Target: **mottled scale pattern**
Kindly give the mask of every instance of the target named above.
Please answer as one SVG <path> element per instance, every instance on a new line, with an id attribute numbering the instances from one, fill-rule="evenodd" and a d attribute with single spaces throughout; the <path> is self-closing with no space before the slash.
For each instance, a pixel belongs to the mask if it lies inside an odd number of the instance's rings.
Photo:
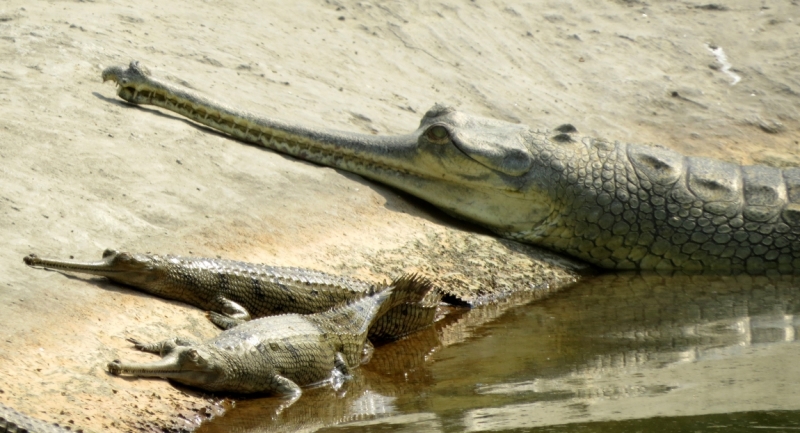
<path id="1" fill-rule="evenodd" d="M 775 271 L 790 272 L 800 268 L 800 169 L 781 169 L 759 166 L 742 166 L 708 158 L 687 157 L 663 147 L 620 143 L 588 138 L 581 140 L 562 139 L 555 143 L 540 134 L 534 141 L 534 153 L 539 155 L 534 177 L 552 185 L 553 212 L 546 222 L 535 230 L 517 236 L 578 257 L 605 268 L 620 269 L 663 269 L 744 271 L 756 273 Z"/>
<path id="2" fill-rule="evenodd" d="M 429 326 L 435 322 L 439 304 L 442 299 L 442 292 L 437 289 L 432 289 L 421 302 L 409 303 L 405 303 L 392 308 L 381 317 L 370 327 L 368 336 L 371 341 L 375 342 L 392 341 L 408 335 L 425 328 Z"/>
<path id="3" fill-rule="evenodd" d="M 796 238 L 800 231 L 799 168 L 782 170 L 764 167 L 745 167 L 716 160 L 684 156 L 664 148 L 616 143 L 590 138 L 576 139 L 574 125 L 564 125 L 551 132 L 532 131 L 523 125 L 472 116 L 438 105 L 425 114 L 418 130 L 409 135 L 381 138 L 291 125 L 238 110 L 153 77 L 135 61 L 126 69 L 117 65 L 104 69 L 102 77 L 118 84 L 117 94 L 128 102 L 160 106 L 240 139 L 315 162 L 351 171 L 418 195 L 451 214 L 483 225 L 508 238 L 548 247 L 610 269 L 676 269 L 709 271 L 800 272 L 800 250 Z"/>
<path id="4" fill-rule="evenodd" d="M 289 314 L 256 319 L 228 330 L 204 344 L 213 348 L 213 355 L 226 359 L 226 382 L 210 385 L 204 388 L 213 391 L 232 391 L 244 393 L 265 392 L 276 392 L 282 388 L 279 379 L 286 378 L 300 386 L 304 386 L 324 381 L 329 378 L 335 367 L 335 360 L 337 352 L 336 341 L 341 338 L 357 338 L 349 334 L 331 338 L 307 316 Z"/>
<path id="5" fill-rule="evenodd" d="M 55 424 L 50 424 L 40 420 L 18 412 L 0 403 L 0 433 L 73 433 L 77 430 L 70 430 L 59 426 Z"/>
<path id="6" fill-rule="evenodd" d="M 291 313 L 307 314 L 321 312 L 350 300 L 375 293 L 377 286 L 361 280 L 300 268 L 278 267 L 219 259 L 167 256 L 168 277 L 163 280 L 157 291 L 164 293 L 182 293 L 186 296 L 199 298 L 196 305 L 214 311 L 226 312 L 231 301 L 246 309 L 252 319 L 276 314 Z M 374 331 L 370 330 L 370 339 L 385 341 L 395 340 L 432 324 L 441 294 L 428 296 L 428 301 L 416 305 L 404 304 L 385 314 L 376 322 Z"/>
<path id="7" fill-rule="evenodd" d="M 347 375 L 349 370 L 360 365 L 364 359 L 365 347 L 371 347 L 367 341 L 368 330 L 375 321 L 399 305 L 420 303 L 433 287 L 429 281 L 415 275 L 407 275 L 398 279 L 382 291 L 321 313 L 304 315 L 287 314 L 256 319 L 222 332 L 218 336 L 190 348 L 202 354 L 206 364 L 217 366 L 221 374 L 199 382 L 193 379 L 183 380 L 179 374 L 170 377 L 174 380 L 207 390 L 246 393 L 300 394 L 299 388 L 328 380 L 336 369 Z M 127 365 L 115 360 L 109 367 L 114 374 L 125 373 L 127 368 L 134 373 L 146 371 L 147 367 Z M 153 376 L 166 369 L 163 364 L 155 363 Z M 178 372 L 189 371 L 176 365 L 169 370 Z M 155 348 L 158 344 L 145 346 Z"/>
<path id="8" fill-rule="evenodd" d="M 374 285 L 363 281 L 306 269 L 269 266 L 229 260 L 173 256 L 164 256 L 162 263 L 168 274 L 155 289 L 162 293 L 175 293 L 178 299 L 195 298 L 203 307 L 213 311 L 225 311 L 228 300 L 244 307 L 253 318 L 289 312 L 304 314 L 322 311 L 350 299 L 372 293 L 375 289 Z"/>
<path id="9" fill-rule="evenodd" d="M 30 266 L 104 276 L 116 282 L 134 287 L 157 296 L 182 301 L 209 311 L 209 318 L 222 329 L 229 329 L 254 318 L 287 313 L 310 314 L 324 311 L 343 303 L 371 295 L 387 284 L 378 285 L 355 279 L 302 268 L 278 267 L 221 259 L 130 253 L 109 249 L 104 252 L 102 261 L 88 262 L 42 258 L 34 254 L 25 257 L 24 262 Z M 397 311 L 390 311 L 381 318 L 374 338 L 382 340 L 397 339 L 433 323 L 436 307 L 441 299 L 441 293 L 437 290 L 418 305 L 400 305 Z"/>

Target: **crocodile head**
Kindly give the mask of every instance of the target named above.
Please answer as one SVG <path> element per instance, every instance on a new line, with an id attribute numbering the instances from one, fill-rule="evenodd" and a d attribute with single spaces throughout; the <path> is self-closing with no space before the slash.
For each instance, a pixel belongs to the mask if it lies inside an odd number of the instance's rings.
<path id="1" fill-rule="evenodd" d="M 119 360 L 115 360 L 106 365 L 110 374 L 117 375 L 126 374 L 143 377 L 159 377 L 173 380 L 183 384 L 209 390 L 226 390 L 227 381 L 225 373 L 230 368 L 224 360 L 202 346 L 194 347 L 181 346 L 176 348 L 160 360 L 150 363 L 125 363 Z"/>
<path id="2" fill-rule="evenodd" d="M 533 132 L 526 126 L 467 114 L 452 108 L 437 104 L 424 115 L 417 130 L 406 136 L 364 138 L 360 144 L 357 135 L 340 134 L 339 142 L 353 150 L 352 162 L 339 163 L 339 166 L 390 185 L 424 199 L 452 215 L 484 226 L 501 233 L 527 232 L 539 225 L 552 211 L 552 200 L 543 193 L 550 189 L 537 187 L 537 157 L 532 146 L 535 141 Z M 336 158 L 322 156 L 318 162 L 337 166 Z"/>
<path id="3" fill-rule="evenodd" d="M 28 266 L 88 274 L 106 277 L 114 281 L 139 288 L 146 289 L 153 287 L 167 276 L 167 269 L 164 265 L 165 259 L 157 255 L 139 254 L 133 254 L 110 249 L 106 249 L 103 253 L 102 260 L 95 262 L 86 262 L 67 260 L 43 259 L 32 253 L 23 259 Z"/>
<path id="4" fill-rule="evenodd" d="M 352 172 L 397 188 L 424 199 L 452 215 L 487 227 L 502 234 L 528 232 L 539 225 L 552 211 L 551 199 L 543 193 L 549 189 L 532 186 L 545 174 L 537 172 L 534 133 L 525 126 L 466 114 L 438 104 L 427 112 L 415 133 L 397 136 L 380 136 L 301 126 L 259 116 L 213 100 L 193 90 L 153 76 L 146 67 L 134 60 L 128 67 L 110 66 L 103 71 L 102 80 L 115 82 L 119 98 L 135 104 L 150 104 L 174 111 L 245 141 L 263 146 L 303 159 Z"/>

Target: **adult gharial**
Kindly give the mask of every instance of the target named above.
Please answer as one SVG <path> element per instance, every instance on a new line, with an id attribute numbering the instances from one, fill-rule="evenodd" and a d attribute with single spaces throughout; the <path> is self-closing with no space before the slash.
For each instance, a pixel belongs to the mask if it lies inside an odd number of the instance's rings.
<path id="1" fill-rule="evenodd" d="M 115 65 L 104 70 L 101 78 L 117 83 L 117 95 L 130 103 L 156 105 L 250 143 L 257 144 L 313 162 L 350 171 L 418 196 L 456 217 L 484 226 L 504 237 L 545 247 L 609 269 L 651 269 L 764 273 L 768 271 L 793 272 L 800 269 L 800 168 L 780 169 L 758 166 L 741 166 L 707 158 L 686 156 L 659 146 L 628 144 L 577 136 L 572 125 L 564 125 L 551 132 L 534 130 L 525 126 L 466 114 L 437 104 L 423 116 L 418 129 L 409 135 L 382 137 L 293 125 L 244 112 L 153 77 L 146 68 L 133 61 L 128 68 Z"/>

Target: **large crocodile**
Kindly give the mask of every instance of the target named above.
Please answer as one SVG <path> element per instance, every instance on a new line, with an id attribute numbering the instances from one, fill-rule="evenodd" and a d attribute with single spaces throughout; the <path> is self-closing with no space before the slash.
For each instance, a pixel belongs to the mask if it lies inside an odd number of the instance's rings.
<path id="1" fill-rule="evenodd" d="M 110 373 L 166 378 L 191 386 L 211 391 L 233 392 L 238 394 L 253 393 L 269 393 L 288 397 L 292 401 L 300 396 L 302 387 L 325 382 L 337 376 L 346 375 L 371 355 L 371 345 L 367 338 L 368 330 L 374 321 L 396 306 L 421 301 L 432 288 L 432 284 L 424 278 L 411 274 L 399 278 L 387 287 L 351 303 L 320 313 L 306 315 L 292 314 L 267 317 L 250 321 L 225 331 L 216 337 L 199 344 L 176 338 L 152 344 L 143 344 L 133 340 L 139 350 L 162 354 L 162 360 L 151 363 L 126 363 L 116 360 L 107 365 Z"/>
<path id="2" fill-rule="evenodd" d="M 103 276 L 115 282 L 131 286 L 160 297 L 181 301 L 208 311 L 209 319 L 222 329 L 229 329 L 253 318 L 286 313 L 306 314 L 323 312 L 335 306 L 373 293 L 377 285 L 360 280 L 302 268 L 278 267 L 222 259 L 187 257 L 171 255 L 135 254 L 108 249 L 103 252 L 101 261 L 93 262 L 47 259 L 31 254 L 23 259 L 28 266 Z M 414 304 L 402 303 L 378 319 L 369 332 L 369 338 L 373 341 L 395 340 L 433 323 L 442 293 L 437 289 L 430 291 L 422 301 Z"/>
<path id="3" fill-rule="evenodd" d="M 416 195 L 455 216 L 482 225 L 507 238 L 540 245 L 610 269 L 742 270 L 757 273 L 775 269 L 786 273 L 800 269 L 800 168 L 778 169 L 761 166 L 741 166 L 707 158 L 684 156 L 663 147 L 621 143 L 574 136 L 575 128 L 566 124 L 552 132 L 534 130 L 525 126 L 466 114 L 437 104 L 423 116 L 418 130 L 408 135 L 385 137 L 297 126 L 238 110 L 157 78 L 135 61 L 128 68 L 114 66 L 104 69 L 102 79 L 116 82 L 118 96 L 131 103 L 155 105 L 175 112 L 244 141 L 257 144 L 313 162 L 347 170 Z"/>

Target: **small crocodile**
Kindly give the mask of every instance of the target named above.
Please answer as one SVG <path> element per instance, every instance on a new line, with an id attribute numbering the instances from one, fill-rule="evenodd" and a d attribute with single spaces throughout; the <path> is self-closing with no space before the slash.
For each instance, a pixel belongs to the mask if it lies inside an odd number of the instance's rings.
<path id="1" fill-rule="evenodd" d="M 225 331 L 216 337 L 199 344 L 177 338 L 147 345 L 131 339 L 139 350 L 162 354 L 162 360 L 151 363 L 126 363 L 116 360 L 108 364 L 109 372 L 116 375 L 125 374 L 148 377 L 162 377 L 205 390 L 218 392 L 251 393 L 264 393 L 284 396 L 293 401 L 300 397 L 302 387 L 318 384 L 345 376 L 371 356 L 371 345 L 367 338 L 368 330 L 374 321 L 399 305 L 419 302 L 432 290 L 432 283 L 413 273 L 397 279 L 389 286 L 360 299 L 324 312 L 306 315 L 292 314 L 266 317 L 250 321 Z"/>
<path id="2" fill-rule="evenodd" d="M 18 412 L 11 408 L 0 403 L 0 433 L 71 433 L 80 432 L 83 430 L 71 430 L 60 426 L 56 424 L 51 424 Z"/>
<path id="3" fill-rule="evenodd" d="M 578 136 L 574 127 L 566 124 L 553 131 L 536 131 L 525 126 L 469 115 L 438 104 L 425 114 L 417 131 L 407 135 L 384 137 L 299 126 L 254 115 L 219 103 L 188 89 L 154 78 L 145 67 L 133 61 L 128 68 L 113 65 L 102 72 L 103 80 L 116 82 L 118 96 L 131 103 L 156 105 L 240 139 L 316 163 L 350 171 L 413 194 L 462 219 L 482 225 L 507 238 L 539 245 L 609 269 L 670 269 L 763 272 L 774 269 L 786 273 L 800 270 L 800 168 L 779 169 L 761 166 L 742 166 L 707 158 L 685 156 L 664 147 L 622 143 Z"/>
<path id="4" fill-rule="evenodd" d="M 310 314 L 322 312 L 347 301 L 359 298 L 374 292 L 376 285 L 360 280 L 302 268 L 278 267 L 222 259 L 187 257 L 171 255 L 135 254 L 107 249 L 99 262 L 84 262 L 40 258 L 34 254 L 24 257 L 24 262 L 30 266 L 103 276 L 115 282 L 134 287 L 160 297 L 181 301 L 208 311 L 209 319 L 222 329 L 229 329 L 253 318 L 286 313 Z M 435 288 L 418 304 L 401 304 L 379 319 L 370 330 L 369 337 L 372 341 L 395 340 L 433 323 L 442 292 Z"/>

